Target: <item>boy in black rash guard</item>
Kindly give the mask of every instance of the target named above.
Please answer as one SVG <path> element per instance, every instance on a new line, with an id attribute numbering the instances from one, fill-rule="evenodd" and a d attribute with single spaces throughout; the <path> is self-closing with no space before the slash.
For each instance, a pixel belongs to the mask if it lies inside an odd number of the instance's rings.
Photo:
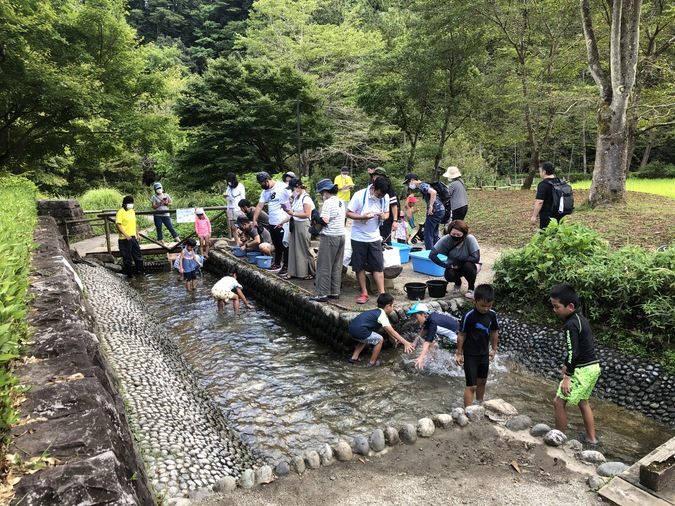
<path id="1" fill-rule="evenodd" d="M 579 299 L 573 287 L 567 284 L 562 284 L 552 287 L 550 298 L 554 313 L 560 318 L 564 320 L 564 330 L 566 342 L 567 354 L 566 362 L 561 371 L 564 377 L 558 388 L 554 403 L 555 421 L 556 429 L 564 432 L 567 428 L 567 415 L 566 408 L 567 404 L 578 405 L 581 413 L 585 428 L 585 442 L 591 445 L 597 445 L 593 413 L 588 400 L 600 375 L 601 370 L 596 356 L 592 331 L 586 318 L 578 313 Z"/>
<path id="2" fill-rule="evenodd" d="M 489 362 L 493 360 L 497 352 L 499 328 L 496 313 L 492 308 L 495 299 L 494 288 L 488 284 L 482 284 L 475 288 L 474 295 L 474 308 L 466 313 L 461 320 L 455 357 L 456 364 L 464 366 L 466 385 L 464 393 L 464 406 L 467 407 L 473 404 L 474 396 L 479 403 L 483 402 L 489 369 Z"/>

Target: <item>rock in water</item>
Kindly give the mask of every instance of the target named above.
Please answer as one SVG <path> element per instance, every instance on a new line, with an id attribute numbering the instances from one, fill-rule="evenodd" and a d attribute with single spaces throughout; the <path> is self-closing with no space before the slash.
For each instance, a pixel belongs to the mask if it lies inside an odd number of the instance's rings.
<path id="1" fill-rule="evenodd" d="M 310 451 L 306 451 L 304 457 L 306 465 L 309 469 L 318 469 L 321 464 L 321 460 L 319 455 L 317 451 L 313 450 L 308 450 Z"/>
<path id="2" fill-rule="evenodd" d="M 455 422 L 461 427 L 465 427 L 469 422 L 469 418 L 464 414 L 460 414 Z"/>
<path id="3" fill-rule="evenodd" d="M 415 426 L 409 423 L 403 425 L 399 431 L 399 437 L 402 442 L 406 444 L 414 444 L 417 439 L 417 434 Z"/>
<path id="4" fill-rule="evenodd" d="M 418 420 L 417 429 L 417 434 L 421 437 L 431 437 L 435 430 L 435 426 L 433 422 L 430 418 L 423 418 Z"/>
<path id="5" fill-rule="evenodd" d="M 240 476 L 239 483 L 242 488 L 248 489 L 253 487 L 255 483 L 255 472 L 251 469 L 245 469 Z"/>
<path id="6" fill-rule="evenodd" d="M 324 444 L 319 451 L 320 460 L 321 466 L 329 466 L 334 462 L 333 455 L 333 451 L 329 444 Z"/>
<path id="7" fill-rule="evenodd" d="M 352 450 L 350 446 L 347 442 L 340 440 L 333 448 L 334 454 L 338 461 L 348 461 L 352 459 L 353 455 Z"/>
<path id="8" fill-rule="evenodd" d="M 526 415 L 518 415 L 508 420 L 505 427 L 513 431 L 520 431 L 527 430 L 532 424 L 532 420 Z"/>
<path id="9" fill-rule="evenodd" d="M 579 457 L 583 462 L 594 464 L 598 464 L 606 462 L 606 458 L 601 452 L 593 450 L 586 450 L 582 451 Z"/>
<path id="10" fill-rule="evenodd" d="M 437 414 L 431 417 L 436 427 L 442 428 L 446 429 L 451 427 L 453 423 L 453 417 L 448 414 Z"/>
<path id="11" fill-rule="evenodd" d="M 279 476 L 283 476 L 288 475 L 290 471 L 290 467 L 289 463 L 285 461 L 281 461 L 276 465 L 275 469 L 275 473 Z"/>
<path id="12" fill-rule="evenodd" d="M 628 467 L 627 465 L 621 462 L 606 462 L 597 466 L 597 473 L 601 476 L 609 477 L 613 477 L 622 474 Z"/>
<path id="13" fill-rule="evenodd" d="M 551 428 L 546 424 L 541 423 L 534 425 L 530 431 L 530 435 L 537 437 L 541 437 L 551 431 Z"/>
<path id="14" fill-rule="evenodd" d="M 559 430 L 553 429 L 544 435 L 544 441 L 547 445 L 556 447 L 560 446 L 566 442 L 567 438 L 565 434 Z"/>
<path id="15" fill-rule="evenodd" d="M 262 484 L 271 483 L 274 479 L 272 469 L 269 465 L 263 465 L 255 471 L 255 478 L 256 484 Z"/>
<path id="16" fill-rule="evenodd" d="M 399 432 L 393 427 L 389 426 L 384 429 L 384 435 L 386 444 L 390 446 L 394 446 L 400 443 Z"/>
<path id="17" fill-rule="evenodd" d="M 218 480 L 214 485 L 214 491 L 221 493 L 228 492 L 236 489 L 236 479 L 231 476 L 227 476 Z"/>
<path id="18" fill-rule="evenodd" d="M 373 451 L 378 452 L 383 451 L 385 447 L 385 436 L 384 432 L 380 429 L 375 429 L 370 436 L 369 441 L 369 446 Z"/>
<path id="19" fill-rule="evenodd" d="M 369 444 L 367 439 L 363 436 L 356 436 L 353 441 L 353 448 L 354 452 L 362 455 L 367 456 L 369 452 Z"/>
<path id="20" fill-rule="evenodd" d="M 487 410 L 503 415 L 508 416 L 515 416 L 519 414 L 516 408 L 502 399 L 491 399 L 483 403 L 483 407 Z"/>
<path id="21" fill-rule="evenodd" d="M 291 461 L 291 465 L 294 470 L 297 474 L 302 474 L 304 473 L 306 469 L 305 462 L 302 456 L 297 455 L 292 457 Z"/>
<path id="22" fill-rule="evenodd" d="M 471 422 L 476 422 L 480 421 L 484 418 L 485 412 L 485 407 L 478 405 L 473 405 L 465 408 L 466 415 Z"/>
<path id="23" fill-rule="evenodd" d="M 453 409 L 452 408 L 451 415 L 453 419 L 453 420 L 457 421 L 458 417 L 465 414 L 464 409 L 460 407 L 458 407 Z"/>

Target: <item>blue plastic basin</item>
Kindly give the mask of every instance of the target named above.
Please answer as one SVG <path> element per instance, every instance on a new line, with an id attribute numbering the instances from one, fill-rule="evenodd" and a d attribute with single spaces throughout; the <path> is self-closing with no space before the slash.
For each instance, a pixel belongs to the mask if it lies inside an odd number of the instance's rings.
<path id="1" fill-rule="evenodd" d="M 411 250 L 412 250 L 412 246 L 402 243 L 392 242 L 392 246 L 398 249 L 400 254 L 401 263 L 405 263 L 409 262 L 410 258 L 409 258 Z"/>
<path id="2" fill-rule="evenodd" d="M 440 277 L 444 275 L 444 268 L 435 264 L 428 258 L 430 252 L 428 249 L 423 251 L 410 253 L 410 257 L 412 260 L 413 271 L 427 275 Z M 439 259 L 442 261 L 447 261 L 447 256 L 439 254 Z"/>
<path id="3" fill-rule="evenodd" d="M 256 258 L 256 262 L 259 268 L 269 269 L 271 266 L 273 257 L 269 256 L 262 255 L 258 255 Z"/>

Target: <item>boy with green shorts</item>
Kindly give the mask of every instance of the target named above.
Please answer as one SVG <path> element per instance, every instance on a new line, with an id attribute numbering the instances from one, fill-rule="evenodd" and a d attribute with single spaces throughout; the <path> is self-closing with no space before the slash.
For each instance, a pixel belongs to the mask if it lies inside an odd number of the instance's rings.
<path id="1" fill-rule="evenodd" d="M 573 287 L 567 284 L 561 284 L 553 287 L 550 294 L 550 299 L 554 312 L 559 318 L 564 320 L 564 329 L 567 351 L 567 356 L 565 364 L 562 368 L 563 379 L 559 385 L 554 403 L 555 421 L 556 429 L 564 432 L 567 428 L 567 404 L 578 405 L 580 410 L 585 428 L 584 442 L 590 445 L 597 445 L 593 413 L 588 401 L 600 375 L 601 371 L 595 351 L 593 336 L 588 320 L 578 313 L 579 299 Z"/>

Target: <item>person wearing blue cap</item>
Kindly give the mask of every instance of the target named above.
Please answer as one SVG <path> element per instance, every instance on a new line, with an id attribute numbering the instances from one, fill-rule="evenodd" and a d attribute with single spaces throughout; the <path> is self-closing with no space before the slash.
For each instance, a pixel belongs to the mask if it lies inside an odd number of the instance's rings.
<path id="1" fill-rule="evenodd" d="M 457 319 L 449 315 L 431 311 L 429 307 L 425 304 L 420 302 L 413 305 L 407 312 L 408 315 L 414 316 L 421 328 L 412 345 L 416 347 L 419 339 L 424 339 L 423 347 L 421 352 L 415 363 L 416 368 L 423 369 L 425 359 L 437 335 L 444 336 L 451 344 L 456 344 L 457 340 L 457 333 L 459 326 Z"/>
<path id="2" fill-rule="evenodd" d="M 329 179 L 323 179 L 317 183 L 316 191 L 321 197 L 323 204 L 317 220 L 311 220 L 321 227 L 319 234 L 320 238 L 316 274 L 316 295 L 309 299 L 316 302 L 325 302 L 329 299 L 338 299 L 340 294 L 341 286 L 342 267 L 344 255 L 345 241 L 345 216 L 347 204 L 337 197 L 339 187 Z"/>
<path id="3" fill-rule="evenodd" d="M 180 241 L 180 237 L 173 227 L 169 211 L 169 207 L 172 203 L 171 197 L 165 192 L 161 183 L 155 182 L 153 185 L 153 189 L 155 193 L 151 198 L 151 202 L 152 208 L 156 211 L 166 211 L 164 212 L 158 213 L 153 216 L 157 234 L 157 240 L 163 244 L 163 225 L 165 226 L 175 241 Z"/>

